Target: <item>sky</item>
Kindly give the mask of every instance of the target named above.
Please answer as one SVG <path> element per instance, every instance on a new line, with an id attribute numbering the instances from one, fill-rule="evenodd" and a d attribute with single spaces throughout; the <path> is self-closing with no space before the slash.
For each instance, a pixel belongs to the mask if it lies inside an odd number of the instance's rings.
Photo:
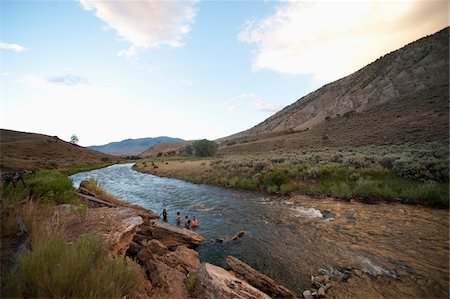
<path id="1" fill-rule="evenodd" d="M 249 129 L 302 97 L 328 83 L 348 75 L 386 54 L 424 36 L 435 33 L 448 25 L 449 6 L 447 1 L 214 1 L 95 1 L 91 0 L 69 1 L 15 1 L 1 0 L 0 8 L 0 128 L 57 136 L 66 141 L 75 133 L 81 146 L 100 145 L 129 138 L 168 136 L 191 140 L 204 138 L 213 140 Z"/>

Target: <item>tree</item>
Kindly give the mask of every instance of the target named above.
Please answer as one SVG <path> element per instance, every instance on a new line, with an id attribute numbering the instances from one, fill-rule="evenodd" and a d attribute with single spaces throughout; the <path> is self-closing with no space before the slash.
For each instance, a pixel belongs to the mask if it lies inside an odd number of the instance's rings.
<path id="1" fill-rule="evenodd" d="M 197 140 L 193 142 L 192 141 L 192 145 L 193 153 L 198 157 L 205 157 L 214 156 L 218 149 L 218 144 L 213 141 L 210 141 L 206 139 L 202 139 L 204 140 Z"/>
<path id="2" fill-rule="evenodd" d="M 188 144 L 190 145 L 185 146 L 184 151 L 184 153 L 188 156 L 194 155 L 193 154 L 193 149 L 192 145 Z"/>
<path id="3" fill-rule="evenodd" d="M 70 143 L 74 144 L 78 144 L 79 140 L 77 136 L 74 134 L 73 134 L 70 139 Z"/>

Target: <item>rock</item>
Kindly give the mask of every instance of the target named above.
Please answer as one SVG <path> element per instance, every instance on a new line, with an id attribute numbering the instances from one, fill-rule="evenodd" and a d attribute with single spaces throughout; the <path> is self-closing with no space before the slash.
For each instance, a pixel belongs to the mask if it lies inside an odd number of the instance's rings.
<path id="1" fill-rule="evenodd" d="M 324 287 L 320 287 L 322 288 L 319 288 L 318 292 L 318 296 L 321 297 L 325 297 L 326 295 Z"/>
<path id="2" fill-rule="evenodd" d="M 310 290 L 305 290 L 303 293 L 303 297 L 306 299 L 314 299 Z"/>
<path id="3" fill-rule="evenodd" d="M 157 239 L 170 249 L 178 246 L 182 245 L 190 247 L 200 244 L 204 239 L 201 235 L 191 230 L 186 229 L 177 227 L 158 220 L 151 220 L 149 226 L 144 226 L 139 230 L 139 234 L 142 235 L 147 236 L 148 239 Z"/>
<path id="4" fill-rule="evenodd" d="M 285 287 L 275 281 L 269 277 L 259 272 L 247 264 L 232 256 L 228 256 L 226 260 L 228 266 L 240 277 L 246 280 L 250 284 L 256 288 L 274 297 L 296 298 L 296 295 L 291 291 Z"/>
<path id="5" fill-rule="evenodd" d="M 362 271 L 361 271 L 358 269 L 353 269 L 353 271 L 352 271 L 357 277 L 362 278 L 363 278 L 363 274 Z"/>
<path id="6" fill-rule="evenodd" d="M 240 240 L 238 239 L 242 238 L 245 232 L 243 231 L 239 231 L 239 232 L 235 234 L 232 238 L 233 241 Z"/>
<path id="7" fill-rule="evenodd" d="M 129 247 L 127 251 L 127 256 L 136 256 L 141 249 L 142 249 L 142 245 L 133 241 L 131 241 Z M 134 240 L 134 237 L 133 238 Z"/>
<path id="8" fill-rule="evenodd" d="M 179 270 L 186 274 L 195 272 L 200 264 L 199 254 L 195 250 L 187 248 L 186 246 L 178 246 L 175 251 L 168 252 L 164 255 L 157 258 L 163 262 L 167 265 L 173 268 L 177 268 L 177 265 Z"/>
<path id="9" fill-rule="evenodd" d="M 222 268 L 208 263 L 201 263 L 197 276 L 195 291 L 196 295 L 195 297 L 201 299 L 271 299 L 268 295 L 260 291 L 244 281 L 238 278 Z"/>
<path id="10" fill-rule="evenodd" d="M 153 240 L 150 240 L 142 242 L 142 245 L 149 249 L 153 254 L 158 255 L 162 255 L 166 254 L 169 250 L 161 241 L 155 239 L 151 239 Z"/>
<path id="11" fill-rule="evenodd" d="M 145 263 L 147 261 L 153 260 L 155 259 L 152 252 L 147 248 L 144 247 L 138 252 L 137 257 L 141 262 Z"/>
<path id="12" fill-rule="evenodd" d="M 144 222 L 140 216 L 134 216 L 127 218 L 121 219 L 120 222 L 116 223 L 115 229 L 110 232 L 107 237 L 107 241 L 109 244 L 109 252 L 110 256 L 115 257 L 123 258 L 132 241 L 135 234 L 136 234 L 138 227 Z"/>
<path id="13" fill-rule="evenodd" d="M 151 298 L 166 299 L 178 298 L 182 299 L 184 298 L 188 298 L 188 292 L 186 288 L 185 281 L 185 274 L 167 265 L 163 262 L 157 259 L 149 260 L 144 263 L 146 270 L 148 279 L 149 279 L 154 287 L 149 297 Z"/>

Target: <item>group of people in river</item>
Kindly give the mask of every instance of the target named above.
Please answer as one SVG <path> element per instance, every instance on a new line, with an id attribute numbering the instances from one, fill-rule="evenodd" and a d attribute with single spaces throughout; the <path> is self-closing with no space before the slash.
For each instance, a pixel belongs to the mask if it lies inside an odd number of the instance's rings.
<path id="1" fill-rule="evenodd" d="M 192 221 L 191 218 L 190 220 L 188 215 L 186 215 L 184 221 L 184 225 L 186 229 L 194 228 L 199 226 L 198 220 L 195 215 L 194 217 L 193 215 Z M 163 217 L 163 221 L 167 222 L 168 213 L 167 209 L 164 208 L 162 212 L 159 216 L 160 218 L 161 216 Z M 176 222 L 179 227 L 181 224 L 181 217 L 180 212 L 177 212 Z"/>

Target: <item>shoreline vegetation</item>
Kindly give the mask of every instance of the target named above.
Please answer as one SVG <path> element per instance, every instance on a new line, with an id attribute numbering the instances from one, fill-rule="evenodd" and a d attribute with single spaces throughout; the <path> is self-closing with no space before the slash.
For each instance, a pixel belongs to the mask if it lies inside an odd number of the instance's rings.
<path id="1" fill-rule="evenodd" d="M 54 170 L 39 170 L 24 177 L 25 187 L 19 182 L 17 187 L 2 183 L 0 191 L 1 199 L 1 250 L 2 254 L 1 281 L 2 296 L 10 298 L 25 297 L 74 297 L 85 298 L 99 297 L 118 298 L 134 289 L 142 278 L 140 267 L 131 261 L 109 259 L 107 255 L 107 246 L 103 235 L 91 233 L 76 235 L 73 228 L 86 220 L 89 208 L 77 194 L 68 175 L 81 171 L 87 171 L 111 165 L 105 164 L 74 165 L 70 168 Z"/>
<path id="2" fill-rule="evenodd" d="M 380 146 L 348 147 L 309 149 L 287 152 L 278 152 L 232 155 L 195 159 L 186 156 L 150 157 L 136 162 L 132 169 L 139 171 L 165 177 L 175 178 L 197 183 L 201 183 L 285 195 L 296 192 L 316 196 L 326 196 L 346 200 L 354 199 L 369 203 L 381 201 L 391 201 L 412 204 L 420 204 L 438 207 L 448 207 L 449 189 L 448 142 L 428 142 L 430 143 Z"/>

